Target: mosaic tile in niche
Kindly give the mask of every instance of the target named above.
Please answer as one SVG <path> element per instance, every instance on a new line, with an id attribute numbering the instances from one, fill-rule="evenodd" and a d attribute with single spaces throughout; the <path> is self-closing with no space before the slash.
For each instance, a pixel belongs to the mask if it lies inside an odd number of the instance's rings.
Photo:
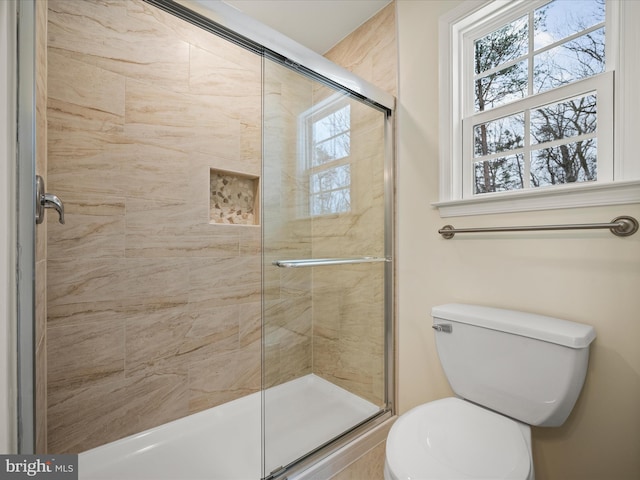
<path id="1" fill-rule="evenodd" d="M 258 192 L 258 178 L 246 175 L 211 169 L 210 180 L 210 223 L 227 224 L 256 225 L 257 221 L 256 205 Z"/>

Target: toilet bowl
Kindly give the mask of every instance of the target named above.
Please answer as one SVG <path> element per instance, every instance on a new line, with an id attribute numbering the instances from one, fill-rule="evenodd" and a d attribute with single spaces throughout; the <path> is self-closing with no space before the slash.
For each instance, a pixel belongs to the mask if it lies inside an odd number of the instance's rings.
<path id="1" fill-rule="evenodd" d="M 388 436 L 384 480 L 421 480 L 504 479 L 533 480 L 532 468 L 530 427 L 526 425 L 460 399 L 451 397 L 421 405 L 400 416 L 392 428 Z"/>
<path id="2" fill-rule="evenodd" d="M 418 406 L 400 416 L 391 429 L 387 439 L 384 480 L 447 480 L 484 479 L 534 480 L 534 474 L 530 426 L 561 426 L 570 413 L 581 391 L 587 371 L 589 346 L 595 338 L 595 329 L 587 325 L 529 313 L 463 304 L 449 304 L 432 308 L 437 349 L 442 366 L 456 397 L 445 398 Z"/>

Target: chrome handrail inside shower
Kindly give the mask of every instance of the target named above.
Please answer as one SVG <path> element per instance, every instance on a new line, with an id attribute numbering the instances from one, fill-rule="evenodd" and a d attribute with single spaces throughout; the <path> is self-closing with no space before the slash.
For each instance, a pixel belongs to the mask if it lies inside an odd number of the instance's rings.
<path id="1" fill-rule="evenodd" d="M 637 232 L 639 226 L 638 222 L 634 217 L 626 216 L 618 216 L 609 223 L 569 224 L 553 225 L 497 227 L 456 228 L 451 225 L 446 225 L 437 231 L 446 239 L 452 239 L 456 233 L 474 233 L 497 232 L 534 231 L 565 230 L 607 229 L 617 236 L 630 236 Z"/>
<path id="2" fill-rule="evenodd" d="M 390 262 L 392 259 L 385 257 L 380 257 L 365 256 L 361 257 L 339 258 L 298 259 L 286 260 L 277 260 L 272 262 L 273 265 L 282 268 L 296 268 L 305 267 L 326 266 L 335 265 L 354 264 L 369 263 Z"/>

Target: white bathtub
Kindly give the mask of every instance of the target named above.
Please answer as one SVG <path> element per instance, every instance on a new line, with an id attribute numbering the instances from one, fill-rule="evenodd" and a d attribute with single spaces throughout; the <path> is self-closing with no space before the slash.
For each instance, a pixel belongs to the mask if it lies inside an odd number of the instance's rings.
<path id="1" fill-rule="evenodd" d="M 79 477 L 83 480 L 257 480 L 262 477 L 262 436 L 261 403 L 262 394 L 259 392 L 82 453 L 79 457 Z M 265 391 L 265 450 L 267 473 L 300 457 L 325 442 L 378 412 L 380 408 L 315 375 L 308 375 Z"/>

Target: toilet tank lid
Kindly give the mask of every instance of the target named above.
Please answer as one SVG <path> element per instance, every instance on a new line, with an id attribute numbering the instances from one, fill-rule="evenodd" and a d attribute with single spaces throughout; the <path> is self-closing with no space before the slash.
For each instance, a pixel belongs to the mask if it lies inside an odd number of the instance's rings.
<path id="1" fill-rule="evenodd" d="M 587 347 L 596 338 L 595 329 L 591 326 L 584 324 L 531 313 L 467 304 L 448 304 L 432 307 L 432 318 L 463 323 L 523 336 L 578 349 Z"/>

